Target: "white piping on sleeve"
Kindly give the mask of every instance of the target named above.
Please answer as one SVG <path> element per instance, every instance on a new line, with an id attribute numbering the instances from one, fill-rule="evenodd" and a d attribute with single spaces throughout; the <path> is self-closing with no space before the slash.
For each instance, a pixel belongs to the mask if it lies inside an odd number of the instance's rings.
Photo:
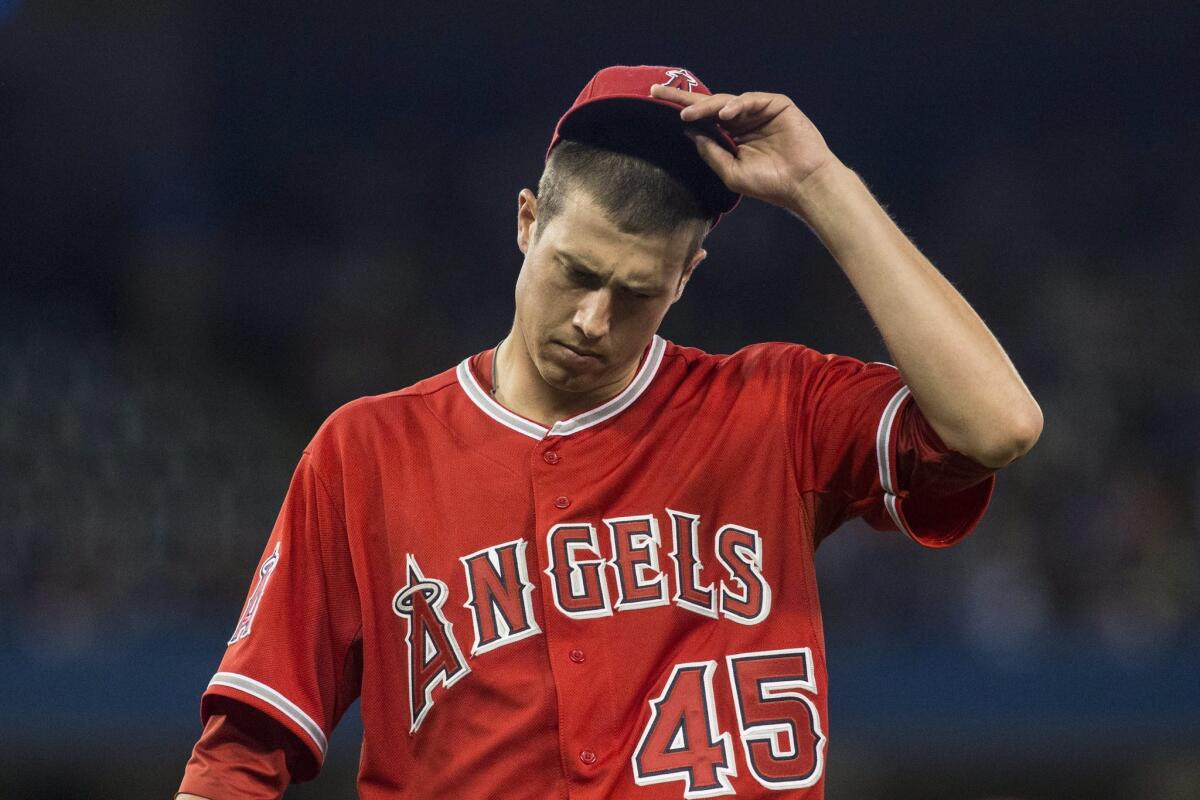
<path id="1" fill-rule="evenodd" d="M 264 701 L 278 710 L 298 725 L 311 739 L 316 746 L 323 760 L 327 749 L 327 739 L 320 727 L 303 710 L 280 693 L 265 684 L 241 674 L 228 672 L 217 672 L 210 681 L 209 687 L 218 685 L 232 688 Z"/>
<path id="2" fill-rule="evenodd" d="M 897 488 L 893 478 L 894 472 L 891 460 L 891 443 L 899 410 L 905 400 L 911 393 L 907 386 L 903 386 L 893 396 L 885 407 L 880 419 L 876 439 L 876 448 L 880 482 L 884 492 L 884 504 L 889 514 L 899 529 L 913 538 L 913 532 L 905 525 L 898 508 Z"/>

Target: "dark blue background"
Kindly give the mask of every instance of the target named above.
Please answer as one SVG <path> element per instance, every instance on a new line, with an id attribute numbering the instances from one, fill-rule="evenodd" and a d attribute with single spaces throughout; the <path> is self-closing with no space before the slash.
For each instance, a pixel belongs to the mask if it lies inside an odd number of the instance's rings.
<path id="1" fill-rule="evenodd" d="M 1200 262 L 1196 14 L 1191 4 L 714 3 L 658 4 L 217 4 L 181 0 L 151 4 L 0 3 L 0 741 L 0 797 L 170 796 L 198 730 L 198 697 L 217 663 L 299 453 L 324 416 L 349 399 L 401 387 L 497 342 L 511 320 L 517 190 L 536 183 L 553 123 L 596 69 L 612 63 L 684 64 L 716 91 L 775 90 L 793 97 L 908 232 L 991 324 L 1045 410 L 1046 430 L 1035 451 L 1003 474 L 989 517 L 964 544 L 940 553 L 852 524 L 822 546 L 819 560 L 831 672 L 829 798 L 1193 798 L 1200 795 L 1200 555 L 1198 551 Z M 809 230 L 783 211 L 747 201 L 709 237 L 709 257 L 663 327 L 667 338 L 720 353 L 763 340 L 789 340 L 870 360 L 888 358 L 859 300 Z M 352 797 L 357 731 L 353 719 L 337 731 L 326 775 L 288 796 Z"/>

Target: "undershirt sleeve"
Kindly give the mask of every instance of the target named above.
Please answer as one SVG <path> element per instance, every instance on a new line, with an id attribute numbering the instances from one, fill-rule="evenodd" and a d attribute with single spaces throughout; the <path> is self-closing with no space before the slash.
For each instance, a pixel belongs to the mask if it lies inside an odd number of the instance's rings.
<path id="1" fill-rule="evenodd" d="M 235 797 L 245 800 L 274 800 L 280 797 L 289 784 L 293 773 L 306 771 L 305 760 L 310 758 L 305 747 L 288 731 L 266 715 L 235 702 L 223 699 L 217 700 L 188 762 L 178 792 L 192 794 L 212 800 Z"/>
<path id="2" fill-rule="evenodd" d="M 882 446 L 887 448 L 886 463 L 887 475 L 881 467 L 883 483 L 883 507 L 891 524 L 886 524 L 876 506 L 868 507 L 865 517 L 876 528 L 897 528 L 922 545 L 935 548 L 949 546 L 961 540 L 977 525 L 989 505 L 996 482 L 995 470 L 945 446 L 906 389 L 906 396 L 901 399 L 894 428 Z"/>

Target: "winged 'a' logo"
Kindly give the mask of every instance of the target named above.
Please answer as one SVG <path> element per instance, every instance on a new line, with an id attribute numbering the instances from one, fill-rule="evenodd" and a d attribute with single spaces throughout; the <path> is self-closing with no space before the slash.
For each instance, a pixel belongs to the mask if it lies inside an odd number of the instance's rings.
<path id="1" fill-rule="evenodd" d="M 675 87 L 691 92 L 699 82 L 688 70 L 680 68 L 668 70 L 666 73 L 667 80 L 663 81 L 661 85 L 674 86 L 677 81 L 681 83 Z"/>

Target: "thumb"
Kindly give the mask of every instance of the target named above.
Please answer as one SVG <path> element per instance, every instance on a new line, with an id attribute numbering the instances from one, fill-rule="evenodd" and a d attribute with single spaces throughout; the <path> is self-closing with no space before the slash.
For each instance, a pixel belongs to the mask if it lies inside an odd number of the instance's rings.
<path id="1" fill-rule="evenodd" d="M 737 158 L 710 136 L 700 131 L 692 129 L 685 129 L 685 134 L 694 142 L 701 157 L 716 174 L 727 184 L 736 167 Z"/>

